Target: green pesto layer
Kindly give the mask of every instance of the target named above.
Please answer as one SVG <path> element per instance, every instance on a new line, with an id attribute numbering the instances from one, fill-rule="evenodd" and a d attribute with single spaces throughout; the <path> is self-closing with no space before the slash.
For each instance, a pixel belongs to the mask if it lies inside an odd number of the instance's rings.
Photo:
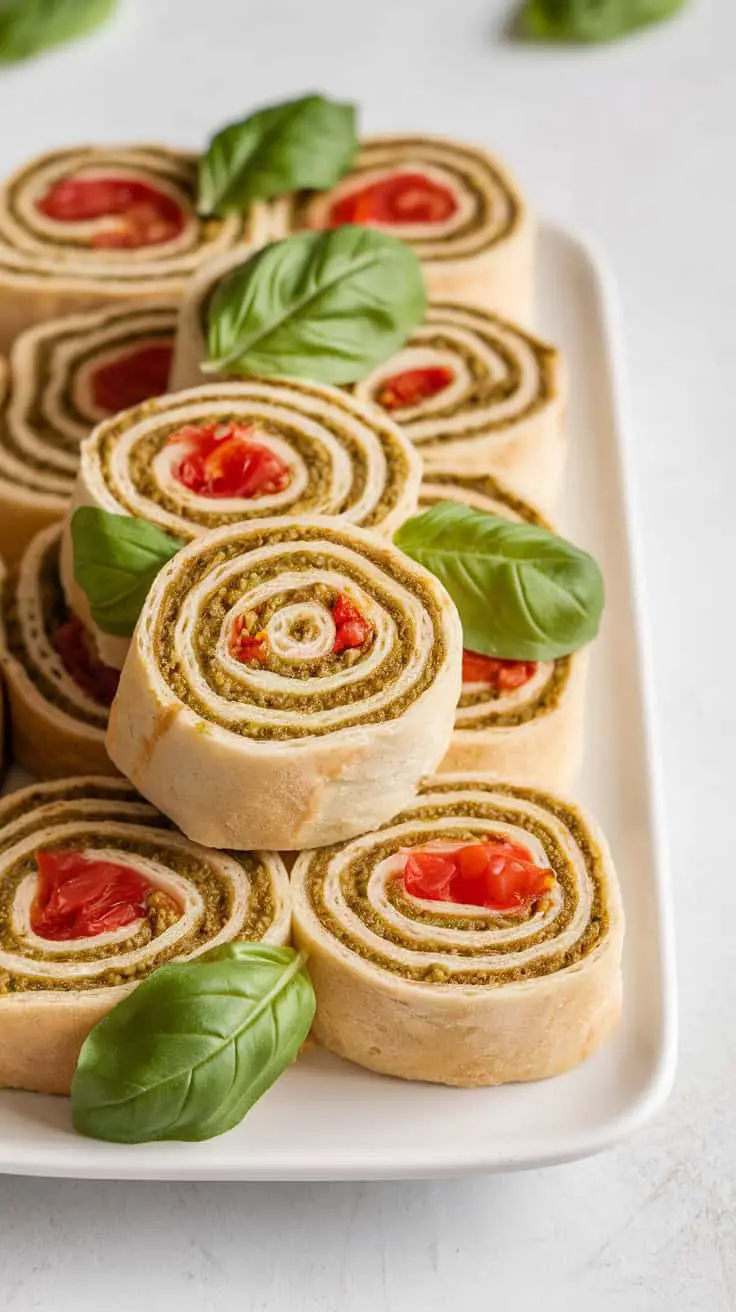
<path id="1" fill-rule="evenodd" d="M 458 225 L 446 239 L 440 236 L 409 240 L 408 244 L 431 249 L 431 254 L 422 257 L 438 263 L 472 258 L 508 239 L 520 224 L 520 202 L 507 181 L 494 167 L 485 155 L 459 144 L 450 148 L 420 137 L 406 137 L 394 142 L 368 144 L 360 154 L 348 174 L 348 180 L 360 181 L 364 175 L 379 170 L 405 171 L 413 163 L 420 167 L 437 168 L 454 177 L 472 197 L 474 204 L 465 221 Z M 506 221 L 497 232 L 492 233 L 495 217 L 492 211 L 492 199 L 478 183 L 472 169 L 479 165 L 494 185 L 507 196 L 508 210 Z M 294 198 L 290 224 L 295 229 L 305 227 L 312 193 L 304 192 Z M 454 243 L 475 238 L 471 248 L 458 257 Z M 413 157 L 410 163 L 407 152 Z"/>
<path id="2" fill-rule="evenodd" d="M 582 960 L 596 948 L 608 932 L 609 920 L 603 876 L 603 857 L 574 808 L 540 791 L 474 780 L 467 785 L 474 793 L 528 800 L 549 810 L 570 830 L 584 858 L 587 874 L 594 888 L 590 918 L 580 938 L 566 950 L 554 951 L 525 965 L 502 970 L 474 965 L 474 960 L 488 955 L 488 948 L 458 944 L 448 945 L 432 939 L 431 929 L 442 925 L 469 934 L 491 926 L 489 919 L 442 916 L 411 906 L 410 919 L 427 926 L 427 938 L 421 943 L 421 953 L 452 954 L 468 964 L 468 970 L 449 971 L 442 962 L 407 965 L 358 941 L 331 911 L 324 900 L 324 885 L 330 861 L 341 846 L 320 849 L 312 854 L 306 885 L 310 906 L 325 930 L 353 953 L 389 972 L 417 982 L 500 987 L 507 983 L 554 974 Z M 562 909 L 554 922 L 523 941 L 524 948 L 555 940 L 570 923 L 576 910 L 575 874 L 569 859 L 553 832 L 542 821 L 481 795 L 471 800 L 449 797 L 445 806 L 421 802 L 382 828 L 387 829 L 404 821 L 437 821 L 431 838 L 459 838 L 457 829 L 443 828 L 442 822 L 460 816 L 468 823 L 460 836 L 465 840 L 488 838 L 487 831 L 473 820 L 519 825 L 541 842 L 548 862 L 563 893 Z M 411 949 L 411 942 L 375 913 L 368 902 L 367 889 L 370 876 L 378 862 L 402 848 L 427 844 L 428 834 L 419 831 L 373 844 L 367 853 L 357 853 L 342 876 L 342 891 L 349 907 L 372 932 L 389 944 Z M 423 792 L 457 794 L 463 784 L 434 781 Z M 519 950 L 519 943 L 493 945 L 493 954 L 499 956 Z M 390 899 L 404 912 L 409 903 L 398 888 Z M 503 918 L 503 923 L 519 923 L 519 916 Z"/>
<path id="3" fill-rule="evenodd" d="M 233 683 L 216 666 L 213 647 L 228 610 L 249 590 L 282 571 L 286 557 L 258 562 L 247 569 L 247 552 L 268 545 L 292 542 L 299 545 L 288 557 L 289 568 L 305 570 L 307 590 L 309 570 L 328 568 L 333 558 L 320 552 L 320 543 L 344 543 L 339 532 L 295 525 L 276 532 L 252 532 L 225 545 L 205 549 L 187 563 L 186 574 L 173 580 L 168 586 L 158 614 L 154 637 L 164 680 L 179 699 L 207 721 L 252 739 L 292 739 L 335 732 L 334 728 L 299 724 L 297 717 L 287 726 L 236 722 L 213 713 L 192 688 L 176 654 L 174 638 L 176 621 L 186 595 L 215 567 L 242 556 L 243 572 L 209 595 L 200 620 L 194 654 L 204 677 L 214 693 L 238 703 L 298 711 L 299 699 L 295 687 L 285 694 L 252 689 Z M 368 679 L 317 694 L 306 693 L 304 703 L 306 710 L 329 709 L 355 703 L 357 713 L 341 721 L 340 728 L 384 722 L 400 717 L 428 688 L 446 658 L 446 643 L 439 604 L 432 588 L 391 557 L 390 576 L 418 599 L 433 624 L 434 638 L 430 657 L 415 684 L 384 706 L 360 713 L 360 700 L 380 687 L 391 686 L 414 652 L 417 637 L 413 620 L 383 586 L 358 566 L 339 560 L 340 574 L 355 581 L 393 616 L 397 632 L 393 648 Z M 377 542 L 376 547 L 361 544 L 360 553 L 381 571 L 386 570 L 386 556 Z"/>
<path id="4" fill-rule="evenodd" d="M 108 717 L 108 708 L 101 706 L 95 711 L 66 695 L 40 668 L 34 654 L 26 645 L 22 629 L 17 589 L 18 577 L 17 570 L 12 570 L 5 580 L 2 593 L 2 601 L 6 648 L 25 670 L 29 678 L 46 701 L 77 721 L 104 730 Z M 59 538 L 49 545 L 41 559 L 40 584 L 45 640 L 52 647 L 54 634 L 70 618 L 59 576 Z"/>
<path id="5" fill-rule="evenodd" d="M 100 832 L 91 821 L 87 833 L 82 831 L 67 839 L 53 842 L 55 851 L 105 845 L 121 852 L 145 857 L 184 877 L 198 890 L 204 905 L 201 915 L 189 934 L 167 947 L 156 950 L 156 939 L 178 919 L 165 900 L 151 896 L 145 923 L 127 938 L 111 946 L 92 947 L 84 951 L 46 952 L 32 948 L 17 937 L 12 929 L 10 912 L 17 889 L 23 879 L 36 872 L 35 852 L 16 861 L 4 872 L 0 892 L 0 947 L 6 951 L 22 954 L 28 962 L 28 974 L 16 975 L 0 969 L 0 994 L 30 991 L 73 991 L 113 986 L 141 980 L 167 960 L 204 949 L 220 931 L 231 915 L 233 893 L 230 883 L 198 855 L 176 846 L 136 836 L 130 840 Z M 243 868 L 251 884 L 247 914 L 238 934 L 239 940 L 260 941 L 273 922 L 276 910 L 270 874 L 256 854 L 229 853 Z M 33 976 L 33 961 L 86 962 L 94 964 L 105 960 L 113 951 L 116 956 L 150 945 L 151 953 L 145 961 L 85 977 L 64 979 Z M 88 819 L 71 809 L 70 819 Z M 42 830 L 38 846 L 43 847 Z"/>
<path id="6" fill-rule="evenodd" d="M 102 285 L 107 282 L 137 284 L 142 287 L 151 282 L 150 270 L 141 274 L 135 260 L 112 259 L 109 248 L 92 248 L 87 240 L 58 223 L 52 242 L 44 244 L 38 262 L 29 251 L 24 268 L 4 255 L 7 248 L 0 237 L 0 271 L 6 270 L 11 277 L 26 276 L 45 282 L 70 277 L 64 268 L 70 256 L 83 252 L 89 263 L 83 272 L 76 269 L 72 278 L 81 282 L 91 279 Z M 76 176 L 91 166 L 108 170 L 112 175 L 130 170 L 148 175 L 153 186 L 159 180 L 176 188 L 184 207 L 192 216 L 196 216 L 197 158 L 143 146 L 141 150 L 146 160 L 132 161 L 113 149 L 108 152 L 90 151 L 90 159 L 80 158 L 79 150 L 60 151 L 45 157 L 44 164 L 54 160 L 69 160 L 68 174 L 59 173 L 54 181 Z M 20 199 L 29 181 L 33 181 L 39 161 L 33 160 L 4 189 L 5 208 L 16 226 L 26 229 L 28 225 Z M 202 247 L 202 260 L 207 258 L 206 248 L 216 242 L 222 230 L 223 220 L 208 218 L 196 222 L 188 250 Z M 164 248 L 154 281 L 158 285 L 165 282 L 179 284 L 185 276 L 178 264 L 184 251 L 179 245 L 171 268 Z M 40 260 L 47 261 L 58 252 L 58 262 L 55 268 L 44 267 Z M 149 259 L 156 253 L 156 246 L 144 249 Z M 20 256 L 21 252 L 14 248 L 13 255 Z"/>

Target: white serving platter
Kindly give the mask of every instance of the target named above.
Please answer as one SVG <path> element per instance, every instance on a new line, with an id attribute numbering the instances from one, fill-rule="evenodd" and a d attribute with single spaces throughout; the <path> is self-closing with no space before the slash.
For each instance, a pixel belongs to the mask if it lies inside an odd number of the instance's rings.
<path id="1" fill-rule="evenodd" d="M 664 1102 L 672 1083 L 676 1054 L 676 1015 L 673 939 L 659 790 L 651 752 L 650 683 L 641 642 L 642 590 L 631 512 L 632 492 L 626 445 L 632 438 L 626 419 L 620 363 L 621 336 L 608 277 L 586 244 L 557 228 L 543 226 L 539 248 L 540 331 L 565 351 L 572 379 L 568 420 L 571 451 L 566 499 L 557 517 L 560 529 L 595 553 L 603 568 L 607 587 L 606 617 L 594 654 L 588 708 L 586 765 L 577 795 L 594 811 L 608 835 L 621 879 L 627 920 L 623 1021 L 613 1041 L 577 1071 L 545 1082 L 483 1090 L 460 1090 L 406 1083 L 374 1075 L 313 1048 L 271 1089 L 237 1129 L 208 1143 L 123 1146 L 83 1139 L 71 1130 L 68 1099 L 0 1091 L 0 1172 L 43 1176 L 203 1180 L 226 1179 L 302 1180 L 425 1177 L 536 1167 L 593 1154 L 642 1126 Z"/>

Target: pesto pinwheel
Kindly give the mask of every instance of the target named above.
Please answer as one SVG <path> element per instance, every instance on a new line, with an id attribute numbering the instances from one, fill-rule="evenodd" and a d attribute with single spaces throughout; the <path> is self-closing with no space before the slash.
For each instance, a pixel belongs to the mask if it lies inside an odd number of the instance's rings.
<path id="1" fill-rule="evenodd" d="M 164 962 L 188 960 L 217 945 L 242 940 L 284 945 L 290 931 L 290 895 L 287 873 L 279 856 L 264 852 L 213 852 L 186 839 L 123 780 L 81 777 L 30 786 L 0 801 L 0 1084 L 52 1093 L 68 1093 L 79 1050 L 90 1029 L 143 979 Z"/>
<path id="2" fill-rule="evenodd" d="M 51 320 L 21 334 L 13 346 L 8 363 L 4 404 L 0 417 L 0 555 L 8 562 L 17 559 L 37 531 L 62 517 L 68 506 L 79 462 L 79 445 L 99 421 L 123 409 L 167 390 L 175 319 L 173 307 L 153 303 L 134 309 L 108 309 Z"/>
<path id="3" fill-rule="evenodd" d="M 61 777 L 79 772 L 116 773 L 104 749 L 104 735 L 109 709 L 117 685 L 118 673 L 101 662 L 80 621 L 71 615 L 66 605 L 59 578 L 60 525 L 50 525 L 32 540 L 22 557 L 4 579 L 0 615 L 0 658 L 8 694 L 13 758 L 28 771 L 40 777 Z"/>
<path id="4" fill-rule="evenodd" d="M 414 331 L 403 350 L 354 387 L 358 398 L 378 405 L 395 420 L 420 453 L 426 467 L 451 469 L 468 474 L 495 474 L 507 480 L 514 489 L 547 507 L 555 504 L 567 452 L 562 430 L 567 391 L 565 371 L 559 352 L 513 324 L 485 311 L 436 301 L 430 304 L 424 322 Z"/>
<path id="5" fill-rule="evenodd" d="M 304 516 L 326 514 L 389 534 L 416 508 L 422 465 L 412 446 L 390 420 L 335 388 L 286 379 L 253 380 L 236 383 L 217 383 L 149 401 L 99 425 L 81 447 L 81 461 L 72 507 L 89 506 L 142 520 L 185 542 L 213 528 L 275 515 Z M 94 631 L 87 598 L 75 580 L 70 527 L 66 528 L 62 556 L 62 580 L 73 611 Z M 102 658 L 120 668 L 128 644 L 95 632 Z"/>
<path id="6" fill-rule="evenodd" d="M 374 833 L 299 856 L 291 875 L 295 942 L 307 953 L 318 1004 L 313 1034 L 329 1050 L 373 1070 L 403 1078 L 466 1086 L 540 1079 L 566 1071 L 587 1058 L 613 1032 L 620 1015 L 623 918 L 619 888 L 607 845 L 594 822 L 579 807 L 556 796 L 478 774 L 443 776 L 425 782 L 417 799 Z"/>
<path id="7" fill-rule="evenodd" d="M 443 772 L 489 770 L 499 775 L 556 788 L 568 788 L 579 771 L 583 755 L 584 705 L 588 652 L 583 648 L 553 660 L 540 661 L 493 658 L 466 648 L 463 653 L 463 682 L 451 745 L 440 767 Z M 484 512 L 550 529 L 549 525 L 537 508 L 517 497 L 508 487 L 490 475 L 467 476 L 431 469 L 426 473 L 420 492 L 420 510 L 441 501 L 461 502 Z"/>
<path id="8" fill-rule="evenodd" d="M 427 468 L 449 468 L 469 474 L 497 473 L 523 494 L 547 506 L 555 504 L 567 455 L 563 424 L 568 382 L 560 352 L 514 324 L 482 309 L 438 301 L 429 303 L 423 322 L 412 331 L 403 348 L 348 389 L 360 400 L 381 408 L 412 442 Z M 193 386 L 208 380 L 207 315 L 215 292 L 227 276 L 246 262 L 236 249 L 205 266 L 193 280 L 180 305 L 171 375 L 172 390 Z"/>
<path id="9" fill-rule="evenodd" d="M 236 213 L 223 219 L 199 218 L 195 206 L 197 157 L 153 145 L 130 145 L 115 147 L 71 147 L 40 156 L 17 170 L 0 189 L 0 349 L 5 350 L 20 331 L 48 319 L 113 303 L 130 305 L 152 300 L 176 300 L 199 263 L 237 243 L 268 241 L 270 222 L 267 210 L 257 205 L 244 217 Z"/>
<path id="10" fill-rule="evenodd" d="M 535 226 L 522 195 L 503 164 L 481 148 L 436 136 L 389 135 L 365 139 L 353 166 L 341 182 L 327 192 L 302 192 L 274 203 L 275 227 L 293 231 L 305 228 L 329 228 L 347 224 L 370 225 L 407 241 L 421 261 L 430 297 L 485 307 L 529 323 L 533 306 Z"/>
<path id="11" fill-rule="evenodd" d="M 289 851 L 335 841 L 378 825 L 410 801 L 422 776 L 437 767 L 449 744 L 460 687 L 461 633 L 456 609 L 438 579 L 374 534 L 326 517 L 276 518 L 216 530 L 177 553 L 157 576 L 144 603 L 112 707 L 107 738 L 109 756 L 137 788 L 195 840 L 216 847 L 264 847 Z"/>

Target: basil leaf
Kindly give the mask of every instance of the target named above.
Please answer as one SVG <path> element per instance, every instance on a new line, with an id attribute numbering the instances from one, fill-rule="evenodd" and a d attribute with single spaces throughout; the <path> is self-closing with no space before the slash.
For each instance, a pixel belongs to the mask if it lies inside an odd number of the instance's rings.
<path id="1" fill-rule="evenodd" d="M 603 42 L 671 16 L 684 6 L 687 0 L 528 0 L 521 18 L 522 35 L 539 39 L 586 42 Z"/>
<path id="2" fill-rule="evenodd" d="M 394 537 L 399 548 L 438 577 L 453 598 L 462 620 L 465 647 L 472 651 L 501 658 L 534 661 L 555 659 L 581 647 L 597 634 L 605 590 L 600 569 L 592 557 L 564 539 L 536 525 L 515 522 L 454 502 L 441 502 L 405 522 Z"/>
<path id="3" fill-rule="evenodd" d="M 256 200 L 267 200 L 292 191 L 308 189 L 326 189 L 335 185 L 349 169 L 358 148 L 354 105 L 336 103 L 316 93 L 292 101 L 259 110 L 241 122 L 227 126 L 215 135 L 199 164 L 198 191 L 199 214 L 223 216 L 233 211 L 240 211 Z"/>
<path id="4" fill-rule="evenodd" d="M 87 34 L 105 22 L 116 8 L 117 0 L 0 0 L 0 62 L 14 62 L 26 59 L 43 50 Z"/>
<path id="5" fill-rule="evenodd" d="M 233 1128 L 295 1058 L 310 1029 L 315 1010 L 314 990 L 304 965 L 305 955 L 288 948 L 234 941 L 187 962 L 166 964 L 156 971 L 94 1027 L 82 1047 L 71 1091 L 73 1125 L 79 1133 L 105 1140 L 130 1143 L 169 1139 L 204 1140 Z"/>
<path id="6" fill-rule="evenodd" d="M 271 245 L 258 252 L 220 283 L 209 305 L 207 331 L 209 361 L 201 366 L 207 372 L 305 377 L 318 382 L 345 384 L 356 380 L 397 351 L 425 314 L 426 298 L 419 261 L 407 245 L 390 236 L 361 226 L 348 225 L 331 231 L 301 233 Z"/>
<path id="7" fill-rule="evenodd" d="M 115 514 L 93 507 L 80 507 L 74 512 L 71 522 L 75 580 L 87 595 L 94 623 L 105 633 L 126 637 L 132 634 L 140 611 L 153 581 L 163 566 L 185 543 L 143 520 Z"/>

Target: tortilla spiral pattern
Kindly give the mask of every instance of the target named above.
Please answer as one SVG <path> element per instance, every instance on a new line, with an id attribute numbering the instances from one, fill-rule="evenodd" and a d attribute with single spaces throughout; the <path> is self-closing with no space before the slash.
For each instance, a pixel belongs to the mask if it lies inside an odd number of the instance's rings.
<path id="1" fill-rule="evenodd" d="M 287 873 L 280 858 L 273 853 L 214 852 L 198 846 L 176 832 L 162 816 L 140 798 L 126 781 L 92 777 L 81 777 L 23 788 L 0 801 L 0 925 L 0 1082 L 66 1092 L 80 1043 L 91 1026 L 136 984 L 168 959 L 186 960 L 225 942 L 239 939 L 284 944 L 290 931 L 290 897 Z M 133 869 L 150 883 L 143 915 L 119 928 L 81 937 L 50 939 L 33 929 L 33 905 L 38 889 L 36 853 L 70 851 Z"/>
<path id="2" fill-rule="evenodd" d="M 15 560 L 37 529 L 63 516 L 72 492 L 79 463 L 79 447 L 97 423 L 111 415 L 99 382 L 105 372 L 128 361 L 133 372 L 142 352 L 154 357 L 160 390 L 165 390 L 165 370 L 175 329 L 175 311 L 170 305 L 153 303 L 134 309 L 111 309 L 63 317 L 28 330 L 14 343 L 9 360 L 6 400 L 0 424 L 0 554 Z"/>
<path id="3" fill-rule="evenodd" d="M 216 531 L 178 553 L 157 577 L 141 613 L 112 710 L 107 742 L 111 758 L 142 792 L 194 838 L 214 846 L 262 846 L 292 850 L 336 840 L 382 822 L 412 796 L 421 776 L 438 764 L 448 745 L 460 683 L 461 633 L 456 609 L 437 579 L 374 535 L 320 516 L 295 522 L 280 517 Z"/>
<path id="4" fill-rule="evenodd" d="M 203 261 L 242 241 L 257 243 L 269 240 L 270 221 L 266 208 L 258 205 L 245 217 L 235 215 L 222 220 L 200 219 L 195 212 L 196 157 L 154 145 L 125 145 L 117 147 L 80 147 L 63 149 L 38 157 L 17 170 L 0 189 L 0 287 L 4 293 L 0 323 L 0 345 L 4 347 L 24 328 L 53 316 L 121 300 L 178 299 L 186 281 Z M 87 218 L 68 220 L 45 212 L 43 199 L 61 186 L 90 185 L 111 178 L 135 188 L 153 188 L 179 215 L 176 225 L 132 244 L 107 240 L 114 220 L 101 205 Z"/>
<path id="5" fill-rule="evenodd" d="M 429 305 L 424 323 L 415 330 L 403 350 L 355 386 L 355 396 L 381 406 L 391 395 L 391 380 L 416 370 L 441 371 L 449 381 L 434 394 L 405 405 L 392 403 L 388 413 L 420 452 L 426 468 L 452 469 L 465 474 L 494 474 L 505 479 L 524 496 L 548 506 L 555 501 L 565 456 L 562 428 L 567 386 L 560 353 L 515 325 L 482 310 L 436 302 Z"/>
<path id="6" fill-rule="evenodd" d="M 103 747 L 109 707 L 92 696 L 69 673 L 54 643 L 56 633 L 70 618 L 59 579 L 60 525 L 52 525 L 33 538 L 19 562 L 4 581 L 0 622 L 0 655 L 9 697 L 12 746 L 15 760 L 27 770 L 41 777 L 60 777 L 79 772 L 116 773 Z"/>
<path id="7" fill-rule="evenodd" d="M 619 891 L 605 842 L 592 821 L 577 807 L 557 797 L 479 774 L 439 776 L 425 783 L 415 801 L 375 833 L 300 856 L 291 875 L 295 941 L 308 952 L 318 1001 L 314 1036 L 337 1054 L 384 1073 L 454 1084 L 488 1084 L 547 1076 L 577 1064 L 608 1034 L 617 1020 L 620 1003 L 620 956 L 623 925 Z M 551 870 L 551 890 L 526 912 L 507 913 L 413 897 L 403 886 L 402 875 L 407 850 L 439 841 L 465 844 L 495 837 L 524 845 L 537 865 Z"/>
<path id="8" fill-rule="evenodd" d="M 274 206 L 276 226 L 283 223 L 288 230 L 331 227 L 331 212 L 336 203 L 369 186 L 399 174 L 421 176 L 453 198 L 453 212 L 440 222 L 376 222 L 377 226 L 408 242 L 422 263 L 429 294 L 434 299 L 455 298 L 466 304 L 482 305 L 528 322 L 532 307 L 535 227 L 518 187 L 501 162 L 481 148 L 440 137 L 390 135 L 365 139 L 351 170 L 337 186 L 327 193 L 304 193 Z M 353 221 L 374 222 L 370 217 Z"/>

